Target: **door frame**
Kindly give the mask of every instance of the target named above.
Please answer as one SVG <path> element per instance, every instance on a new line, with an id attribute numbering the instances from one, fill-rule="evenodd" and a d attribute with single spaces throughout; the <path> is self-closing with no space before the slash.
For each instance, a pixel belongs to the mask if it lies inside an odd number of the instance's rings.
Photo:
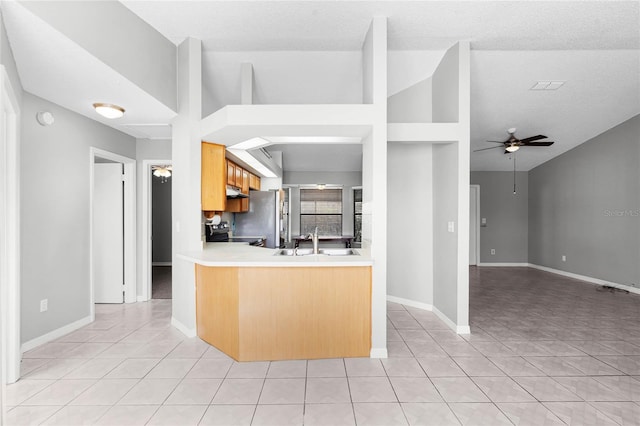
<path id="1" fill-rule="evenodd" d="M 124 277 L 125 304 L 136 302 L 136 184 L 136 160 L 98 148 L 90 147 L 90 191 L 89 204 L 90 218 L 93 218 L 94 182 L 94 165 L 96 158 L 102 158 L 123 164 L 124 200 Z M 90 312 L 91 320 L 95 320 L 94 291 L 94 280 L 93 273 L 94 269 L 93 248 L 94 243 L 93 232 L 93 220 L 90 220 L 89 240 L 90 278 Z"/>
<path id="2" fill-rule="evenodd" d="M 152 199 L 152 183 L 151 174 L 153 165 L 172 165 L 172 160 L 164 160 L 158 159 L 156 160 L 142 160 L 142 193 L 141 197 L 142 201 L 141 246 L 141 266 L 142 272 L 141 276 L 142 292 L 137 301 L 147 301 L 151 299 L 152 295 Z"/>
<path id="3" fill-rule="evenodd" d="M 476 236 L 475 262 L 474 266 L 480 266 L 480 225 L 481 221 L 480 216 L 481 218 L 480 207 L 480 184 L 470 184 L 470 191 L 476 191 L 476 207 L 475 205 L 476 212 L 476 224 L 475 228 L 476 232 L 475 238 Z"/>
<path id="4" fill-rule="evenodd" d="M 0 181 L 0 210 L 0 232 L 6 237 L 3 241 L 0 273 L 0 356 L 1 360 L 0 371 L 0 421 L 4 419 L 5 403 L 5 384 L 17 381 L 20 376 L 21 349 L 20 342 L 20 171 L 20 106 L 5 68 L 0 64 L 0 113 L 6 113 L 6 127 L 4 135 L 0 139 L 0 159 L 2 163 Z"/>

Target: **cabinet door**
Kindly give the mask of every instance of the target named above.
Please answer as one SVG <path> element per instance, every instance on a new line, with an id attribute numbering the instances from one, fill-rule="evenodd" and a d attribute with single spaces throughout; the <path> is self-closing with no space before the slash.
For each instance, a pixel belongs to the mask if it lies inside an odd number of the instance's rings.
<path id="1" fill-rule="evenodd" d="M 232 186 L 236 186 L 236 165 L 232 162 L 228 160 L 227 161 L 227 184 Z"/>
<path id="2" fill-rule="evenodd" d="M 260 177 L 253 174 L 250 174 L 250 189 L 256 190 L 260 190 Z"/>
<path id="3" fill-rule="evenodd" d="M 224 211 L 226 207 L 226 181 L 225 146 L 211 143 L 203 142 L 201 145 L 201 203 L 203 211 Z"/>
<path id="4" fill-rule="evenodd" d="M 241 188 L 243 185 L 242 178 L 243 180 L 243 169 L 237 165 L 235 165 L 235 186 L 239 188 Z"/>
<path id="5" fill-rule="evenodd" d="M 241 192 L 248 195 L 249 194 L 250 184 L 250 175 L 248 171 L 244 170 L 242 170 L 242 179 Z"/>

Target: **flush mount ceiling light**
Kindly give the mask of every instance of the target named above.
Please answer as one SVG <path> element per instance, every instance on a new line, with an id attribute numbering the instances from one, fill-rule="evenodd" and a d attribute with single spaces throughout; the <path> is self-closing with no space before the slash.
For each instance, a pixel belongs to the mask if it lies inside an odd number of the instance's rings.
<path id="1" fill-rule="evenodd" d="M 321 183 L 317 184 L 317 190 L 322 190 L 326 189 L 326 184 Z"/>
<path id="2" fill-rule="evenodd" d="M 93 106 L 97 113 L 108 119 L 115 119 L 120 118 L 124 115 L 125 109 L 119 106 L 114 104 L 104 103 L 94 103 Z"/>

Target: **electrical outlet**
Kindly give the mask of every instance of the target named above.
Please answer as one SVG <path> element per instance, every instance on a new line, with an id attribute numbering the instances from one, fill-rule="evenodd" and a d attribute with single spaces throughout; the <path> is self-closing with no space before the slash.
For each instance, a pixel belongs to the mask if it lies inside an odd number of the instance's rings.
<path id="1" fill-rule="evenodd" d="M 562 255 L 562 261 L 565 262 L 566 262 L 566 256 L 564 255 Z"/>
<path id="2" fill-rule="evenodd" d="M 487 225 L 487 219 L 485 218 L 481 218 L 481 227 L 486 227 Z"/>
<path id="3" fill-rule="evenodd" d="M 40 301 L 40 312 L 44 312 L 48 310 L 48 299 L 44 299 Z"/>
<path id="4" fill-rule="evenodd" d="M 491 249 L 491 255 L 495 255 L 496 254 L 496 250 L 495 249 Z"/>

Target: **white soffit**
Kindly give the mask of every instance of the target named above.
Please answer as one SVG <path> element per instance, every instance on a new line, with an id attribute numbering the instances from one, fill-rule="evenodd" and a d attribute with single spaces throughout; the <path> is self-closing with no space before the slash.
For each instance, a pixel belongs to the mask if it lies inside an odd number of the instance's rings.
<path id="1" fill-rule="evenodd" d="M 145 137 L 126 125 L 133 123 L 158 124 L 170 122 L 175 115 L 174 112 L 76 44 L 16 2 L 3 2 L 3 16 L 19 73 L 24 90 L 135 137 Z M 125 117 L 115 120 L 105 119 L 96 113 L 91 105 L 95 102 L 104 102 L 116 104 L 126 108 Z"/>

